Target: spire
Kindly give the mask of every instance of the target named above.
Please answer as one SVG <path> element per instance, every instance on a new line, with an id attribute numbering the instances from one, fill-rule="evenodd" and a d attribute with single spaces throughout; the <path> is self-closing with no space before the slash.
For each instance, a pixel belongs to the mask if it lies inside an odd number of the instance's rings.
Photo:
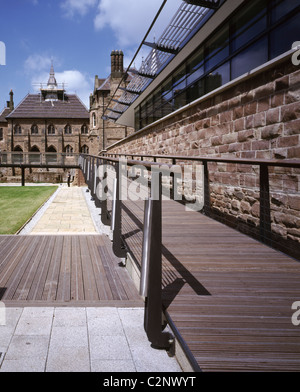
<path id="1" fill-rule="evenodd" d="M 49 88 L 57 88 L 57 82 L 55 76 L 53 64 L 53 62 L 51 62 L 50 74 L 49 77 L 48 84 L 47 84 Z"/>

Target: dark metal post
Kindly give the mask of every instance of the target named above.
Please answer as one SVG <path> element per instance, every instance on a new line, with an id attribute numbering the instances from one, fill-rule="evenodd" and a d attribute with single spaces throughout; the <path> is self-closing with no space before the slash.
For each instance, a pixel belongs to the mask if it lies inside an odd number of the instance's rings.
<path id="1" fill-rule="evenodd" d="M 113 197 L 113 215 L 112 219 L 113 241 L 113 251 L 116 256 L 122 258 L 126 257 L 126 250 L 122 242 L 121 236 L 122 234 L 122 225 L 121 194 L 120 195 L 121 189 L 121 184 L 120 167 L 121 163 L 115 165 L 116 173 L 116 178 L 114 183 L 115 185 Z"/>
<path id="2" fill-rule="evenodd" d="M 144 327 L 152 347 L 159 349 L 170 349 L 173 342 L 173 336 L 167 332 L 163 332 L 162 295 L 162 222 L 161 183 L 161 173 L 152 173 L 159 176 L 159 198 L 150 197 L 145 203 L 144 230 L 141 285 L 140 291 L 141 295 L 145 296 L 145 304 Z"/>
<path id="3" fill-rule="evenodd" d="M 25 168 L 23 165 L 21 168 L 22 182 L 22 186 L 25 186 Z"/>
<path id="4" fill-rule="evenodd" d="M 105 187 L 104 184 L 108 176 L 108 174 L 106 170 L 102 181 L 101 192 L 102 192 L 101 197 L 101 221 L 104 225 L 108 225 L 110 224 L 110 220 L 108 215 L 107 204 L 107 197 L 108 191 L 107 184 Z"/>
<path id="5" fill-rule="evenodd" d="M 271 227 L 270 206 L 269 178 L 268 164 L 260 164 L 260 237 L 261 241 L 267 244 L 271 244 Z"/>
<path id="6" fill-rule="evenodd" d="M 208 162 L 206 161 L 203 162 L 204 168 L 204 211 L 205 215 L 209 216 L 210 214 L 210 196 L 209 177 Z"/>

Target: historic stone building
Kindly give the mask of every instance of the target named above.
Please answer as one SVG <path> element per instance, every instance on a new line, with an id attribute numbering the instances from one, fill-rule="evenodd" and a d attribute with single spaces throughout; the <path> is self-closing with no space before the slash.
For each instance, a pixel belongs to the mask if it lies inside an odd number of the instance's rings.
<path id="1" fill-rule="evenodd" d="M 67 93 L 64 88 L 57 83 L 55 76 L 53 65 L 52 64 L 48 82 L 46 86 L 41 85 L 40 93 L 36 94 L 28 94 L 14 109 L 13 94 L 12 90 L 10 93 L 10 101 L 7 102 L 7 106 L 2 112 L 0 118 L 0 147 L 2 152 L 47 153 L 63 153 L 68 154 L 84 152 L 82 153 L 89 153 L 89 112 L 77 95 Z M 63 180 L 63 170 L 52 169 L 48 170 L 38 170 L 30 171 L 30 179 L 36 181 L 59 181 Z M 7 169 L 1 169 L 2 177 L 9 177 L 19 173 L 17 170 Z"/>
<path id="2" fill-rule="evenodd" d="M 0 113 L 0 151 L 7 151 L 8 130 L 8 122 L 6 118 L 11 112 L 13 109 L 14 111 L 13 91 L 11 91 L 10 94 L 10 99 L 7 103 L 7 107 L 4 108 Z"/>
<path id="3" fill-rule="evenodd" d="M 63 87 L 59 87 L 56 81 L 53 66 L 52 64 L 48 82 L 46 87 L 42 87 L 39 94 L 28 94 L 15 109 L 5 117 L 8 123 L 6 146 L 6 151 L 41 152 L 74 153 L 88 152 L 89 114 L 87 109 L 76 95 L 72 94 L 67 94 Z"/>
<path id="4" fill-rule="evenodd" d="M 122 51 L 112 51 L 111 56 L 111 74 L 105 79 L 100 79 L 97 74 L 95 78 L 94 90 L 90 97 L 90 150 L 91 154 L 96 155 L 109 146 L 114 143 L 133 133 L 133 128 L 116 124 L 106 115 L 106 119 L 102 118 L 106 113 L 107 106 L 112 107 L 115 103 L 110 99 L 114 96 L 114 100 L 118 98 L 114 95 L 119 86 L 121 88 L 126 88 L 133 76 L 132 72 L 125 73 L 123 63 L 124 55 Z"/>

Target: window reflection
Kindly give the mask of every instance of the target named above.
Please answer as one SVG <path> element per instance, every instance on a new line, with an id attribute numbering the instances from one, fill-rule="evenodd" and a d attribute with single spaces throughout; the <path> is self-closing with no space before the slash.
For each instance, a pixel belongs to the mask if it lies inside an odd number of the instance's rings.
<path id="1" fill-rule="evenodd" d="M 157 87 L 150 97 L 145 100 L 135 111 L 136 128 L 143 127 L 161 118 L 183 106 L 216 89 L 234 79 L 263 64 L 292 48 L 292 43 L 296 41 L 299 34 L 299 0 L 254 0 L 248 2 L 215 32 L 171 75 L 162 84 Z M 297 12 L 292 11 L 298 6 Z"/>

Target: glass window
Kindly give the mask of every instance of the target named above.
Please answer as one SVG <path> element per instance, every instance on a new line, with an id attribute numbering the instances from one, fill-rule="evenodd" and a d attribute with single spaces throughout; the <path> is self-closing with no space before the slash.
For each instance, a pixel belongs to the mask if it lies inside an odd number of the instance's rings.
<path id="1" fill-rule="evenodd" d="M 249 6 L 244 8 L 236 15 L 232 24 L 233 33 L 232 46 L 232 50 L 235 51 L 241 47 L 252 39 L 267 28 L 266 0 L 257 0 L 252 2 Z"/>
<path id="2" fill-rule="evenodd" d="M 81 128 L 81 134 L 88 134 L 88 128 L 86 124 L 84 124 Z"/>
<path id="3" fill-rule="evenodd" d="M 229 29 L 227 24 L 221 30 L 216 33 L 207 43 L 205 46 L 205 71 L 208 71 L 218 64 L 223 60 L 229 55 Z"/>
<path id="4" fill-rule="evenodd" d="M 65 127 L 65 134 L 71 134 L 72 133 L 72 129 L 70 125 L 68 123 Z"/>
<path id="5" fill-rule="evenodd" d="M 231 67 L 231 75 L 232 79 L 236 78 L 268 61 L 268 41 L 267 36 L 252 45 L 240 53 L 236 56 L 232 58 Z"/>
<path id="6" fill-rule="evenodd" d="M 52 124 L 48 126 L 48 134 L 51 135 L 51 134 L 55 134 L 55 129 L 54 124 L 53 126 Z"/>
<path id="7" fill-rule="evenodd" d="M 276 22 L 282 18 L 284 16 L 291 11 L 296 7 L 300 5 L 298 0 L 275 0 L 273 3 L 271 10 L 271 16 L 272 22 Z M 296 38 L 295 41 L 297 40 Z"/>
<path id="8" fill-rule="evenodd" d="M 14 134 L 18 135 L 16 134 L 22 134 L 22 129 L 20 125 L 18 123 L 16 126 L 15 124 L 14 130 Z"/>
<path id="9" fill-rule="evenodd" d="M 179 68 L 175 73 L 173 77 L 173 89 L 175 88 L 179 88 L 176 86 L 183 86 L 185 87 L 186 72 L 186 68 L 185 64 Z M 184 87 L 179 87 L 180 89 Z"/>
<path id="10" fill-rule="evenodd" d="M 3 138 L 3 128 L 0 128 L 0 139 L 2 142 Z"/>
<path id="11" fill-rule="evenodd" d="M 187 90 L 187 97 L 189 102 L 191 102 L 199 98 L 203 95 L 205 94 L 204 85 L 204 79 L 201 79 L 190 86 Z"/>
<path id="12" fill-rule="evenodd" d="M 31 134 L 38 134 L 38 126 L 36 125 L 32 125 L 31 130 Z"/>
<path id="13" fill-rule="evenodd" d="M 164 96 L 164 100 L 168 100 L 172 98 L 172 81 L 170 77 L 162 86 L 162 95 Z"/>
<path id="14" fill-rule="evenodd" d="M 271 59 L 276 57 L 292 48 L 292 44 L 300 38 L 299 29 L 299 12 L 295 16 L 279 26 L 274 30 L 270 33 L 271 42 L 270 55 Z"/>
<path id="15" fill-rule="evenodd" d="M 229 62 L 227 62 L 220 67 L 215 70 L 207 75 L 205 78 L 205 93 L 207 93 L 214 90 L 230 81 L 230 66 Z"/>

